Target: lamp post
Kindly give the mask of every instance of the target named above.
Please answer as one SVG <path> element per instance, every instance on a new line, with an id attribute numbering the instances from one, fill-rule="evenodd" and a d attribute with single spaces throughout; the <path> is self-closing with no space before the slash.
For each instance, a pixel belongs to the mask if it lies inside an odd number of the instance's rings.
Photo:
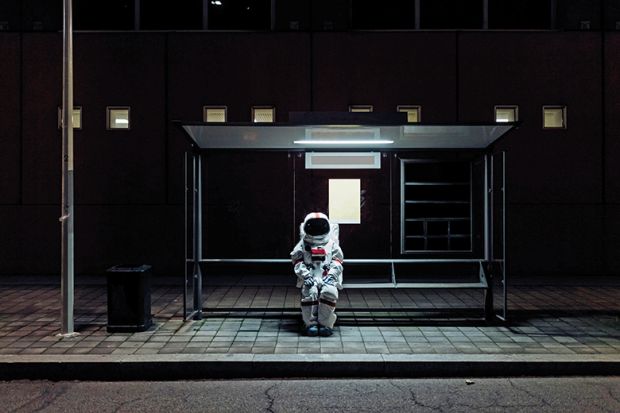
<path id="1" fill-rule="evenodd" d="M 61 317 L 61 336 L 68 337 L 75 336 L 73 315 L 74 309 L 74 222 L 73 205 L 74 201 L 73 190 L 73 124 L 72 120 L 73 108 L 73 68 L 72 15 L 72 0 L 64 0 L 63 9 L 63 85 L 62 108 L 62 195 L 61 216 L 59 220 L 61 224 L 61 298 L 62 302 Z"/>

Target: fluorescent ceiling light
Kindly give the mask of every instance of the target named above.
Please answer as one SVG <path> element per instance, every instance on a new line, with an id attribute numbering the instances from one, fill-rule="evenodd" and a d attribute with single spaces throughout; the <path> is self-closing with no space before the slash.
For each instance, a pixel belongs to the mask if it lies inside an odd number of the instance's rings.
<path id="1" fill-rule="evenodd" d="M 388 144 L 392 144 L 395 142 L 392 140 L 378 139 L 356 140 L 338 140 L 334 139 L 326 140 L 318 140 L 308 139 L 306 140 L 298 140 L 294 141 L 295 144 L 299 144 L 332 145 L 369 145 Z"/>
<path id="2" fill-rule="evenodd" d="M 118 124 L 127 124 L 129 123 L 128 119 L 124 119 L 120 118 L 114 120 Z"/>

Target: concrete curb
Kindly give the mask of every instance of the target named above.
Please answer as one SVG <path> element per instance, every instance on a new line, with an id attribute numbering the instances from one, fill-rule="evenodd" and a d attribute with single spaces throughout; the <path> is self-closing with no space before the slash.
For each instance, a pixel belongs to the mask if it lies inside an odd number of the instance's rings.
<path id="1" fill-rule="evenodd" d="M 223 378 L 284 378 L 402 377 L 491 377 L 524 376 L 607 375 L 620 375 L 620 355 L 449 355 L 427 354 L 415 355 L 331 355 L 327 354 L 291 355 L 228 354 L 212 355 L 167 354 L 163 355 L 150 355 L 116 356 L 112 355 L 0 356 L 0 380 L 32 379 L 47 380 L 104 380 L 108 381 L 216 379 Z"/>

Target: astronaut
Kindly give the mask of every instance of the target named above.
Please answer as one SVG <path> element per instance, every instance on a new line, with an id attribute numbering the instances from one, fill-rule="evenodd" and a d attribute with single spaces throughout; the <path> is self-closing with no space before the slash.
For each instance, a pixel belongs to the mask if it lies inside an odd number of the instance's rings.
<path id="1" fill-rule="evenodd" d="M 297 288 L 301 287 L 301 310 L 305 328 L 305 334 L 309 336 L 331 336 L 333 332 L 333 327 L 337 317 L 335 313 L 336 304 L 338 297 L 338 290 L 342 289 L 343 254 L 338 242 L 337 226 L 332 227 L 327 216 L 319 212 L 314 212 L 307 215 L 300 226 L 300 240 L 296 245 L 290 255 L 294 266 L 294 271 L 297 277 Z"/>

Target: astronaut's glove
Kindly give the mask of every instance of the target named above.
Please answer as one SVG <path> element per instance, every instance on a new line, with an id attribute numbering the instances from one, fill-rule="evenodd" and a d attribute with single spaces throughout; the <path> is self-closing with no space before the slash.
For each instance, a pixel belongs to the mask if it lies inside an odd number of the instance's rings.
<path id="1" fill-rule="evenodd" d="M 306 287 L 312 287 L 315 283 L 314 277 L 310 276 L 306 276 L 305 278 L 304 276 L 304 280 L 303 282 Z"/>
<path id="2" fill-rule="evenodd" d="M 336 282 L 336 280 L 333 275 L 329 274 L 324 278 L 323 279 L 323 284 L 334 286 Z"/>

